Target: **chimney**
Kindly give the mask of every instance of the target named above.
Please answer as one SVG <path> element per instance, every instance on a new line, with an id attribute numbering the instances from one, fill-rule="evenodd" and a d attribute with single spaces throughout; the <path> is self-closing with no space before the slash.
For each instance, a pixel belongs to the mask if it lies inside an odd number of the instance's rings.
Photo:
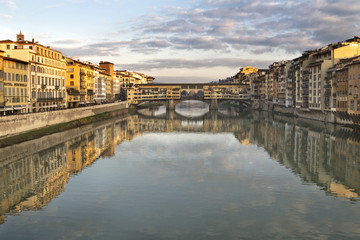
<path id="1" fill-rule="evenodd" d="M 32 43 L 34 43 L 34 38 L 32 38 Z"/>

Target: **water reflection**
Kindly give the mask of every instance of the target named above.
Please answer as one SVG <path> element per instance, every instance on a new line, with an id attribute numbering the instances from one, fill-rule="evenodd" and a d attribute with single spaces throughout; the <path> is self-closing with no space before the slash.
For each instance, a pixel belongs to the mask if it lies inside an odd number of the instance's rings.
<path id="1" fill-rule="evenodd" d="M 143 159 L 155 161 L 162 155 L 174 152 L 181 153 L 180 159 L 189 163 L 184 165 L 176 161 L 161 162 L 161 170 L 157 169 L 155 174 L 161 175 L 165 168 L 186 173 L 187 177 L 197 182 L 209 181 L 210 177 L 220 181 L 211 186 L 219 186 L 225 179 L 231 182 L 236 181 L 256 191 L 247 193 L 251 199 L 251 207 L 270 205 L 275 201 L 263 196 L 264 192 L 268 193 L 275 190 L 282 183 L 269 185 L 266 189 L 254 178 L 244 179 L 240 172 L 253 171 L 251 167 L 256 158 L 256 149 L 264 149 L 273 160 L 289 169 L 303 180 L 304 184 L 315 185 L 330 196 L 354 202 L 359 199 L 360 187 L 360 146 L 359 135 L 347 129 L 336 126 L 321 126 L 316 122 L 304 122 L 284 121 L 284 117 L 273 116 L 264 113 L 254 112 L 249 115 L 234 117 L 239 112 L 225 109 L 219 112 L 209 111 L 200 118 L 190 119 L 170 110 L 166 114 L 144 115 L 134 115 L 124 119 L 103 123 L 61 133 L 6 148 L 0 150 L 0 221 L 4 224 L 7 213 L 13 214 L 28 210 L 39 210 L 63 192 L 72 175 L 77 174 L 100 158 L 107 158 L 119 154 L 137 154 L 134 158 L 146 165 Z M 222 155 L 240 147 L 254 147 L 253 156 L 247 156 L 245 151 L 232 156 Z M 224 205 L 223 211 L 231 213 L 240 211 L 240 207 L 234 203 Z M 218 153 L 211 143 L 209 134 L 216 134 L 217 143 L 222 151 Z M 185 179 L 176 178 L 167 180 L 176 186 Z M 219 193 L 219 198 L 229 190 L 225 184 Z M 177 133 L 168 139 L 157 133 Z M 284 208 L 301 207 L 301 203 L 295 205 L 296 200 Z M 124 149 L 118 153 L 114 150 L 117 145 L 123 145 Z M 228 142 L 228 134 L 235 136 L 236 142 Z M 185 137 L 194 141 L 184 144 Z M 302 208 L 297 211 L 303 215 L 306 210 Z M 250 161 L 235 161 L 230 159 L 245 159 Z M 307 199 L 301 199 L 305 208 Z M 166 155 L 164 159 L 171 159 L 172 155 Z M 218 172 L 225 172 L 230 175 L 224 176 Z M 213 230 L 207 229 L 209 237 Z M 146 143 L 156 142 L 157 146 Z M 285 196 L 288 192 L 279 192 Z M 232 116 L 225 116 L 224 112 Z"/>
<path id="2" fill-rule="evenodd" d="M 209 105 L 203 102 L 199 101 L 191 100 L 187 100 L 189 101 L 184 101 L 180 103 L 175 106 L 175 112 L 180 115 L 185 117 L 189 117 L 193 118 L 200 117 L 204 115 L 208 112 L 209 112 Z"/>

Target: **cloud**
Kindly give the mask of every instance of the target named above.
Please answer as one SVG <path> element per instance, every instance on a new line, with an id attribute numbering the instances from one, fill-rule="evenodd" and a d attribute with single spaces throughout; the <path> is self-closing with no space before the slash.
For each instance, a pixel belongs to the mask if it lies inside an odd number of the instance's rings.
<path id="1" fill-rule="evenodd" d="M 63 40 L 58 40 L 52 43 L 52 44 L 57 45 L 70 45 L 82 43 L 82 41 L 77 39 L 61 39 Z"/>
<path id="2" fill-rule="evenodd" d="M 12 15 L 4 14 L 0 14 L 0 16 L 2 19 L 9 20 L 13 19 L 13 16 Z"/>
<path id="3" fill-rule="evenodd" d="M 145 60 L 152 56 L 154 60 L 146 60 L 127 65 L 126 68 L 147 70 L 152 69 L 183 69 L 187 68 L 192 69 L 223 67 L 239 67 L 249 65 L 261 68 L 266 67 L 270 64 L 270 60 L 278 61 L 287 56 L 300 56 L 301 52 L 348 39 L 356 35 L 360 27 L 360 3 L 356 0 L 344 0 L 340 2 L 333 0 L 308 0 L 296 1 L 274 0 L 201 0 L 191 1 L 193 5 L 182 7 L 176 6 L 159 8 L 144 16 L 137 16 L 135 20 L 129 21 L 125 29 L 123 25 L 115 30 L 110 39 L 87 43 L 66 39 L 54 42 L 55 46 L 66 55 L 79 58 L 86 57 L 114 57 L 132 53 L 139 58 L 145 55 Z M 194 54 L 198 60 L 203 53 L 202 61 L 180 58 L 181 54 L 187 56 Z M 177 57 L 165 56 L 169 52 L 176 53 Z M 123 69 L 123 63 L 119 63 Z"/>
<path id="4" fill-rule="evenodd" d="M 16 4 L 15 0 L 0 0 L 1 3 L 3 3 L 11 8 L 17 8 L 17 4 Z"/>
<path id="5" fill-rule="evenodd" d="M 265 60 L 248 59 L 232 58 L 211 58 L 207 59 L 199 59 L 195 60 L 183 59 L 156 59 L 144 61 L 134 64 L 121 64 L 121 66 L 130 69 L 137 69 L 146 70 L 161 69 L 165 68 L 168 69 L 179 68 L 190 69 L 209 68 L 220 67 L 237 68 L 241 66 L 251 65 L 263 67 L 267 66 L 273 61 Z"/>
<path id="6" fill-rule="evenodd" d="M 160 48 L 217 50 L 225 52 L 230 49 L 241 50 L 248 49 L 251 53 L 251 48 L 268 48 L 270 52 L 277 50 L 281 50 L 291 53 L 303 51 L 312 48 L 343 40 L 356 34 L 359 28 L 360 15 L 358 15 L 360 8 L 359 2 L 355 0 L 336 1 L 332 0 L 276 1 L 272 0 L 255 1 L 245 0 L 225 0 L 221 1 L 203 0 L 198 4 L 188 8 L 177 7 L 165 8 L 157 13 L 144 17 L 144 21 L 137 24 L 135 30 L 142 36 L 141 40 L 146 42 L 148 38 L 155 39 L 160 34 L 167 43 L 156 47 Z"/>

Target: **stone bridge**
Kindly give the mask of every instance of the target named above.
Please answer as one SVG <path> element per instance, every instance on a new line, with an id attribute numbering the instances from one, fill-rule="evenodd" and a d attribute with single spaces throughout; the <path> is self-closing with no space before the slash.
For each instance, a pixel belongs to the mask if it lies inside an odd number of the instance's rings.
<path id="1" fill-rule="evenodd" d="M 127 98 L 130 104 L 136 105 L 149 101 L 166 103 L 167 109 L 174 109 L 176 104 L 182 101 L 196 99 L 207 103 L 210 105 L 210 109 L 217 109 L 219 103 L 226 101 L 237 101 L 247 107 L 250 105 L 250 96 L 248 93 L 248 84 L 209 84 L 211 83 L 203 84 L 187 84 L 138 84 L 129 89 Z"/>

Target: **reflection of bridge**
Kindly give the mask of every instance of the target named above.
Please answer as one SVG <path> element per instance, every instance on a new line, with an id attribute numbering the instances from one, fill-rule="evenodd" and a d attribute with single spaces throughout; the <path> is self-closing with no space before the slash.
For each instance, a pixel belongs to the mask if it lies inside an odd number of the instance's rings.
<path id="1" fill-rule="evenodd" d="M 168 109 L 174 109 L 176 104 L 184 100 L 189 100 L 191 99 L 200 100 L 209 104 L 211 109 L 217 109 L 220 102 L 225 101 L 237 101 L 246 106 L 249 106 L 250 102 L 250 96 L 248 93 L 248 85 L 238 84 L 138 84 L 128 90 L 128 102 L 135 105 L 148 101 L 165 102 Z"/>
<path id="2" fill-rule="evenodd" d="M 295 174 L 299 175 L 304 182 L 315 183 L 330 195 L 347 198 L 353 200 L 359 199 L 360 189 L 360 140 L 356 131 L 352 136 L 348 131 L 340 132 L 309 124 L 303 125 L 295 125 L 287 122 L 275 121 L 267 115 L 259 115 L 254 111 L 243 117 L 236 117 L 224 116 L 218 111 L 211 111 L 200 117 L 190 119 L 180 115 L 173 111 L 168 111 L 164 115 L 158 116 L 133 115 L 125 119 L 104 122 L 50 135 L 45 137 L 5 148 L 0 149 L 0 187 L 2 191 L 0 195 L 0 224 L 5 222 L 6 214 L 11 211 L 19 212 L 25 209 L 39 209 L 47 204 L 62 192 L 72 173 L 76 173 L 95 162 L 99 156 L 112 156 L 115 150 L 115 146 L 123 141 L 130 141 L 147 133 L 184 132 L 233 133 L 242 144 L 254 144 L 259 148 L 263 148 L 273 159 L 291 170 Z M 157 144 L 155 139 L 152 144 Z"/>

